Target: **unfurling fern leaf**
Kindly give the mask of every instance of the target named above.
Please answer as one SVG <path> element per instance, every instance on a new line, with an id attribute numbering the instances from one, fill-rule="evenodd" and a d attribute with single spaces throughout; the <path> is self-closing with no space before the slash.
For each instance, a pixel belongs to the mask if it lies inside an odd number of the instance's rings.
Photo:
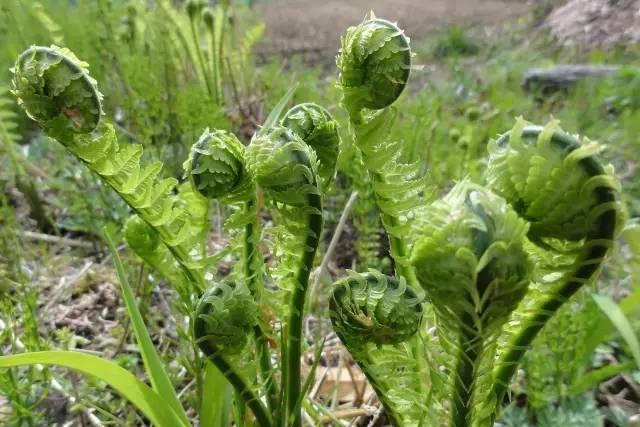
<path id="1" fill-rule="evenodd" d="M 70 50 L 55 46 L 47 47 L 32 46 L 19 57 L 13 69 L 13 92 L 28 115 L 48 131 L 51 130 L 61 134 L 67 131 L 82 133 L 87 133 L 96 129 L 100 121 L 102 113 L 102 94 L 98 91 L 97 82 L 88 74 L 88 64 L 79 60 Z"/>
<path id="2" fill-rule="evenodd" d="M 192 221 L 190 210 L 180 199 L 172 194 L 177 183 L 176 179 L 157 179 L 162 166 L 159 161 L 141 167 L 142 146 L 137 145 L 119 145 L 113 126 L 101 121 L 102 111 L 101 104 L 102 96 L 98 90 L 96 82 L 88 74 L 87 64 L 80 61 L 68 50 L 53 46 L 49 48 L 34 46 L 25 51 L 19 58 L 14 68 L 13 92 L 28 115 L 38 122 L 49 136 L 55 138 L 117 192 L 141 218 L 157 231 L 160 238 L 183 268 L 193 286 L 203 289 L 202 275 L 195 271 L 202 268 L 202 244 L 197 238 L 203 231 L 196 226 L 200 221 Z"/>
<path id="3" fill-rule="evenodd" d="M 191 179 L 196 190 L 205 197 L 211 199 L 218 199 L 227 203 L 239 200 L 246 200 L 253 197 L 254 186 L 244 163 L 244 145 L 232 134 L 222 130 L 211 130 L 207 129 L 192 147 L 189 158 L 184 164 L 185 176 Z"/>
<path id="4" fill-rule="evenodd" d="M 500 402 L 519 361 L 528 347 L 545 324 L 564 303 L 586 284 L 596 277 L 611 247 L 622 221 L 622 211 L 618 198 L 619 184 L 613 175 L 611 167 L 604 167 L 596 156 L 602 149 L 590 140 L 583 143 L 577 138 L 565 133 L 553 121 L 545 127 L 529 126 L 519 119 L 514 128 L 489 146 L 490 156 L 487 174 L 488 185 L 504 197 L 518 213 L 531 222 L 529 237 L 537 245 L 530 250 L 538 260 L 531 291 L 513 314 L 513 319 L 501 341 L 500 352 L 494 372 L 494 396 Z"/>
<path id="5" fill-rule="evenodd" d="M 529 280 L 530 263 L 525 248 L 528 224 L 511 209 L 504 200 L 481 187 L 467 182 L 461 182 L 447 196 L 431 205 L 428 212 L 420 219 L 421 224 L 414 229 L 418 237 L 411 254 L 411 262 L 416 269 L 417 277 L 437 315 L 439 337 L 444 349 L 450 356 L 451 362 L 445 365 L 450 373 L 447 381 L 451 408 L 451 426 L 464 427 L 481 418 L 486 406 L 493 410 L 492 402 L 487 404 L 496 341 L 504 324 L 526 293 Z"/>
<path id="6" fill-rule="evenodd" d="M 421 299 L 405 282 L 372 270 L 364 274 L 353 274 L 335 283 L 330 303 L 332 323 L 337 334 L 356 360 L 368 378 L 385 407 L 389 418 L 395 426 L 419 426 L 426 416 L 425 407 L 416 403 L 424 400 L 422 385 L 424 373 L 420 371 L 420 365 L 412 350 L 411 341 L 415 340 L 423 315 Z"/>
<path id="7" fill-rule="evenodd" d="M 411 52 L 408 39 L 396 25 L 383 19 L 376 19 L 373 15 L 371 19 L 367 20 L 357 26 L 348 28 L 346 35 L 342 39 L 340 52 L 337 59 L 337 64 L 340 71 L 338 83 L 344 94 L 343 104 L 356 123 L 362 108 L 377 110 L 390 106 L 400 95 L 404 89 L 408 80 L 411 66 Z"/>
<path id="8" fill-rule="evenodd" d="M 245 375 L 240 374 L 241 367 L 237 366 L 241 363 L 235 356 L 241 353 L 247 344 L 257 323 L 258 307 L 247 287 L 243 283 L 223 282 L 212 285 L 202 296 L 196 309 L 193 327 L 195 341 L 202 351 L 216 366 L 234 387 L 238 396 L 253 410 L 258 426 L 267 427 L 271 425 L 271 417 L 261 400 L 247 381 Z"/>
<path id="9" fill-rule="evenodd" d="M 318 189 L 317 162 L 315 153 L 298 135 L 288 128 L 276 126 L 267 133 L 256 135 L 246 152 L 247 166 L 257 184 L 265 191 L 265 195 L 273 201 L 279 213 L 278 219 L 282 220 L 290 237 L 283 250 L 283 257 L 278 268 L 280 272 L 281 286 L 288 291 L 286 319 L 287 341 L 283 346 L 283 375 L 285 422 L 299 427 L 301 421 L 299 396 L 301 388 L 300 379 L 300 367 L 302 323 L 310 274 L 321 237 L 323 223 L 321 194 Z"/>
<path id="10" fill-rule="evenodd" d="M 205 354 L 209 356 L 218 353 L 229 355 L 237 354 L 243 350 L 248 341 L 254 326 L 257 322 L 257 306 L 246 286 L 240 285 L 233 282 L 227 283 L 223 282 L 211 286 L 201 298 L 196 309 L 196 317 L 194 321 L 194 332 L 197 343 Z"/>
<path id="11" fill-rule="evenodd" d="M 373 18 L 348 29 L 343 39 L 337 62 L 340 73 L 338 86 L 343 90 L 341 105 L 348 111 L 355 144 L 361 152 L 364 163 L 368 171 L 384 227 L 389 235 L 392 255 L 396 263 L 397 273 L 406 279 L 410 286 L 417 287 L 415 275 L 408 263 L 408 244 L 405 237 L 409 235 L 408 225 L 425 204 L 424 196 L 425 186 L 420 166 L 416 163 L 404 164 L 401 159 L 403 148 L 400 142 L 389 141 L 390 132 L 396 117 L 396 112 L 391 105 L 400 95 L 407 84 L 411 65 L 411 52 L 408 39 L 396 25 L 384 20 Z"/>
<path id="12" fill-rule="evenodd" d="M 318 174 L 322 181 L 323 187 L 328 186 L 333 179 L 335 174 L 340 140 L 338 132 L 337 123 L 325 108 L 312 103 L 305 103 L 296 105 L 286 113 L 281 122 L 283 126 L 291 130 L 295 133 L 315 152 L 318 162 Z"/>

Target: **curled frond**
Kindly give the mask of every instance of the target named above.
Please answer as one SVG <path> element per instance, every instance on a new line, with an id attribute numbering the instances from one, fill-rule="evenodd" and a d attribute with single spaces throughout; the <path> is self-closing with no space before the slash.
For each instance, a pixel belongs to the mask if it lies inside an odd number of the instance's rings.
<path id="1" fill-rule="evenodd" d="M 204 4 L 201 0 L 187 0 L 185 8 L 188 15 L 191 20 L 194 20 L 203 9 L 205 5 Z"/>
<path id="2" fill-rule="evenodd" d="M 233 282 L 223 282 L 212 285 L 202 296 L 196 308 L 194 323 L 194 334 L 196 342 L 205 355 L 212 356 L 219 352 L 223 354 L 232 355 L 240 353 L 246 345 L 249 338 L 253 333 L 253 328 L 257 325 L 258 317 L 258 309 L 253 297 L 245 285 Z"/>
<path id="3" fill-rule="evenodd" d="M 508 201 L 521 216 L 531 222 L 530 236 L 535 239 L 544 238 L 554 238 L 566 240 L 579 240 L 593 234 L 597 225 L 595 216 L 602 208 L 601 191 L 616 191 L 619 185 L 615 179 L 593 156 L 602 150 L 599 145 L 586 139 L 582 143 L 578 138 L 563 132 L 555 121 L 544 127 L 526 125 L 523 120 L 519 120 L 514 128 L 489 145 L 490 156 L 487 172 L 487 180 L 489 187 Z"/>
<path id="4" fill-rule="evenodd" d="M 100 103 L 102 97 L 97 90 L 96 82 L 88 75 L 87 64 L 77 59 L 71 51 L 54 47 L 49 48 L 32 47 L 20 56 L 14 68 L 14 92 L 25 111 L 40 124 L 49 136 L 58 140 L 67 150 L 78 158 L 106 184 L 113 188 L 144 222 L 157 231 L 159 237 L 189 278 L 192 286 L 204 285 L 199 271 L 203 266 L 203 243 L 199 238 L 207 225 L 193 215 L 202 213 L 201 207 L 187 206 L 181 195 L 174 194 L 177 182 L 174 178 L 159 179 L 162 163 L 153 162 L 143 167 L 142 162 L 143 146 L 136 144 L 119 144 L 113 125 L 99 119 L 101 115 Z"/>
<path id="5" fill-rule="evenodd" d="M 317 156 L 318 162 L 318 174 L 326 186 L 333 180 L 336 170 L 336 165 L 340 141 L 338 130 L 338 124 L 327 110 L 317 104 L 311 103 L 303 103 L 293 107 L 286 113 L 281 122 L 282 126 L 286 127 L 295 133 L 306 143 L 310 146 Z"/>
<path id="6" fill-rule="evenodd" d="M 404 34 L 394 23 L 381 19 L 369 19 L 354 27 L 350 27 L 342 38 L 340 50 L 336 61 L 340 71 L 339 84 L 344 93 L 343 105 L 349 110 L 352 115 L 357 115 L 362 108 L 373 109 L 382 109 L 388 107 L 400 96 L 408 81 L 411 65 L 411 52 L 408 38 Z"/>
<path id="7" fill-rule="evenodd" d="M 81 133 L 88 133 L 96 129 L 103 113 L 101 105 L 102 95 L 98 90 L 97 83 L 88 73 L 88 64 L 79 60 L 70 50 L 51 45 L 52 47 L 32 46 L 20 55 L 13 69 L 13 92 L 28 115 L 44 128 L 60 132 L 69 131 Z"/>
<path id="8" fill-rule="evenodd" d="M 377 344 L 397 344 L 405 341 L 416 334 L 422 318 L 423 310 L 420 297 L 412 289 L 408 287 L 405 281 L 390 277 L 376 271 L 372 270 L 363 274 L 352 273 L 349 277 L 340 280 L 335 283 L 331 302 L 331 319 L 337 334 L 349 347 L 360 347 L 369 342 Z"/>
<path id="9" fill-rule="evenodd" d="M 524 248 L 528 226 L 504 200 L 479 186 L 464 181 L 455 186 L 448 195 L 433 204 L 421 219 L 422 224 L 414 230 L 418 237 L 411 254 L 411 264 L 415 267 L 418 280 L 426 292 L 437 313 L 445 320 L 447 327 L 461 329 L 471 327 L 480 331 L 501 326 L 525 295 L 529 281 L 530 262 Z"/>
<path id="10" fill-rule="evenodd" d="M 158 232 L 137 215 L 132 215 L 127 221 L 124 228 L 124 232 L 125 238 L 129 246 L 138 254 L 152 254 L 157 251 L 157 249 L 161 242 Z"/>
<path id="11" fill-rule="evenodd" d="M 307 195 L 311 193 L 317 193 L 316 166 L 316 155 L 303 140 L 295 133 L 285 127 L 275 127 L 266 134 L 261 136 L 256 136 L 246 151 L 247 167 L 257 183 L 262 188 L 276 201 L 294 206 L 303 206 L 308 204 Z"/>
<path id="12" fill-rule="evenodd" d="M 211 130 L 207 129 L 192 147 L 189 157 L 184 164 L 185 176 L 190 178 L 196 190 L 206 198 L 245 199 L 251 196 L 251 180 L 247 172 L 244 162 L 244 147 L 238 139 L 233 134 L 223 130 Z"/>
<path id="13" fill-rule="evenodd" d="M 422 296 L 409 287 L 404 280 L 387 276 L 374 270 L 362 274 L 352 273 L 349 277 L 338 280 L 335 284 L 330 304 L 332 321 L 335 331 L 361 367 L 385 407 L 389 419 L 394 426 L 415 427 L 422 424 L 427 416 L 425 412 L 425 395 L 422 387 L 425 373 L 418 353 L 418 332 L 423 316 Z"/>

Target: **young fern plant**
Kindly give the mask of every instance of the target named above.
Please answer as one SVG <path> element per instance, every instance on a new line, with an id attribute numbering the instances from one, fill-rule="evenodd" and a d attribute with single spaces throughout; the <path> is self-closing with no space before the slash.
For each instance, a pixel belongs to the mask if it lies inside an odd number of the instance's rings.
<path id="1" fill-rule="evenodd" d="M 119 145 L 113 127 L 102 118 L 102 97 L 88 71 L 88 66 L 66 49 L 33 46 L 19 57 L 14 68 L 13 92 L 29 116 L 38 122 L 47 134 L 61 143 L 128 203 L 134 213 L 125 226 L 124 235 L 132 250 L 164 277 L 180 295 L 183 309 L 191 320 L 194 343 L 235 390 L 236 423 L 252 422 L 260 427 L 301 425 L 301 402 L 308 385 L 301 386 L 302 325 L 309 279 L 322 231 L 322 193 L 333 179 L 339 143 L 337 124 L 326 110 L 314 104 L 302 104 L 294 107 L 277 121 L 288 97 L 281 102 L 264 127 L 246 149 L 231 132 L 206 130 L 194 145 L 184 166 L 187 183 L 177 186 L 177 180 L 158 178 L 161 166 L 159 162 L 143 167 L 141 163 L 142 150 L 138 145 Z M 272 326 L 262 319 L 264 262 L 258 244 L 260 229 L 257 217 L 256 192 L 258 185 L 272 203 L 289 236 L 279 269 L 286 313 L 282 334 L 280 362 L 281 380 L 278 385 L 267 339 Z M 143 387 L 138 394 L 123 389 L 137 383 L 132 376 L 120 369 L 117 381 L 106 381 L 131 400 L 155 425 L 187 425 L 185 413 L 154 350 L 132 298 L 121 265 L 116 264 L 123 284 L 123 290 L 139 339 L 149 356 L 153 390 Z M 213 198 L 237 211 L 228 221 L 228 226 L 242 229 L 242 261 L 239 269 L 223 281 L 212 280 L 209 271 L 217 257 L 207 254 L 208 206 Z M 74 355 L 43 354 L 7 359 L 3 366 L 32 363 L 60 364 L 88 374 L 87 363 L 95 363 L 114 373 L 108 361 Z M 199 410 L 203 420 L 210 409 L 205 405 L 218 397 L 203 395 Z M 171 407 L 154 411 L 149 408 L 165 395 L 171 402 Z M 217 375 L 199 363 L 204 380 L 213 384 Z M 253 417 L 246 417 L 246 407 Z"/>
<path id="2" fill-rule="evenodd" d="M 302 351 L 302 325 L 310 275 L 323 229 L 322 192 L 334 177 L 339 141 L 337 124 L 326 110 L 316 104 L 301 104 L 288 111 L 278 125 L 257 134 L 247 149 L 247 164 L 254 178 L 276 210 L 278 219 L 283 222 L 287 235 L 281 248 L 282 257 L 277 274 L 279 281 L 278 286 L 286 290 L 284 331 L 281 345 L 282 395 L 282 407 L 278 415 L 280 419 L 278 425 L 297 426 L 301 425 L 300 409 L 303 396 L 300 363 Z"/>
<path id="3" fill-rule="evenodd" d="M 408 39 L 396 25 L 388 21 L 376 18 L 372 15 L 371 19 L 349 29 L 342 39 L 340 51 L 336 59 L 339 71 L 338 86 L 344 94 L 341 104 L 348 112 L 350 129 L 356 147 L 360 150 L 364 164 L 369 174 L 376 203 L 380 211 L 383 224 L 389 236 L 391 254 L 395 261 L 397 274 L 405 279 L 410 286 L 417 288 L 417 283 L 414 271 L 408 263 L 408 250 L 406 238 L 410 221 L 424 204 L 424 182 L 418 163 L 401 163 L 402 145 L 400 141 L 389 141 L 389 135 L 397 114 L 392 105 L 402 93 L 407 84 L 410 72 L 412 55 Z"/>
<path id="4" fill-rule="evenodd" d="M 490 144 L 484 185 L 463 180 L 444 197 L 429 204 L 427 195 L 433 192 L 420 175 L 418 165 L 400 163 L 401 143 L 387 141 L 397 114 L 392 105 L 405 88 L 411 67 L 409 42 L 395 24 L 374 17 L 346 31 L 337 61 L 340 72 L 338 85 L 343 91 L 342 106 L 349 112 L 351 133 L 367 168 L 396 265 L 398 292 L 387 291 L 392 279 L 374 271 L 335 282 L 331 307 L 335 330 L 373 384 L 393 426 L 492 426 L 515 370 L 534 338 L 558 309 L 586 284 L 595 280 L 616 235 L 622 217 L 618 197 L 619 186 L 610 167 L 603 166 L 597 156 L 601 149 L 597 144 L 564 133 L 554 121 L 544 127 L 531 126 L 519 119 L 513 129 Z M 425 332 L 425 325 L 405 330 L 397 321 L 394 309 L 403 293 L 412 303 L 405 302 L 403 308 L 411 307 L 421 290 L 425 296 L 425 323 L 435 321 L 435 336 Z M 414 384 L 391 373 L 414 371 Z M 382 340 L 391 329 L 396 333 L 397 340 Z M 416 362 L 408 365 L 402 352 L 412 354 Z M 414 312 L 404 318 L 419 323 Z M 381 364 L 387 370 L 384 376 L 378 374 Z M 420 369 L 420 358 L 428 368 Z"/>

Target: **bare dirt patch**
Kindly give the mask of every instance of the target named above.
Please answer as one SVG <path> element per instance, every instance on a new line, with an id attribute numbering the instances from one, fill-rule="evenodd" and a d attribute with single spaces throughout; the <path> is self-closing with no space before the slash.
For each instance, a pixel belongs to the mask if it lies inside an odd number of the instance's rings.
<path id="1" fill-rule="evenodd" d="M 393 21 L 398 21 L 409 37 L 420 38 L 429 33 L 453 24 L 466 25 L 487 25 L 496 24 L 523 14 L 531 8 L 526 1 L 520 0 L 323 0 L 293 0 L 260 6 L 257 11 L 266 24 L 266 43 L 263 53 L 314 53 L 320 56 L 333 55 L 339 46 L 339 39 L 345 28 L 360 23 L 371 10 L 378 16 Z"/>

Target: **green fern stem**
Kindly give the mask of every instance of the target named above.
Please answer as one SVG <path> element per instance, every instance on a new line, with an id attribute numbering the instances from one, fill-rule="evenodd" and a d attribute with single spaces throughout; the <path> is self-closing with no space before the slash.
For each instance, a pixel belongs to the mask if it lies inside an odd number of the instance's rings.
<path id="1" fill-rule="evenodd" d="M 357 357 L 356 360 L 361 361 L 368 361 L 368 363 L 359 363 L 359 366 L 385 409 L 385 416 L 390 424 L 394 427 L 404 427 L 402 422 L 397 412 L 393 410 L 394 406 L 394 402 L 390 400 L 388 394 L 383 386 L 377 382 L 375 377 L 368 368 L 370 366 L 375 366 L 375 361 L 368 360 L 368 355 L 364 352 Z M 355 355 L 351 349 L 350 352 L 355 356 Z"/>
<path id="2" fill-rule="evenodd" d="M 615 237 L 618 214 L 615 189 L 611 185 L 595 187 L 594 192 L 599 205 L 594 211 L 598 215 L 594 220 L 594 226 L 586 237 L 583 252 L 574 263 L 575 271 L 554 293 L 540 302 L 528 319 L 524 320 L 522 328 L 518 334 L 513 338 L 507 347 L 507 351 L 498 359 L 494 373 L 494 385 L 492 390 L 498 404 L 502 402 L 510 381 L 515 372 L 520 361 L 540 331 L 561 306 L 594 277 L 600 269 L 605 257 L 612 245 Z M 553 132 L 550 142 L 569 153 L 575 150 L 580 146 L 579 142 L 569 135 L 561 132 Z M 585 172 L 592 177 L 604 175 L 605 171 L 601 163 L 592 156 L 580 159 L 579 163 Z M 544 130 L 538 127 L 525 127 L 521 136 L 535 138 Z M 510 136 L 507 132 L 497 142 L 498 144 Z"/>
<path id="3" fill-rule="evenodd" d="M 390 107 L 373 114 L 369 114 L 356 118 L 352 115 L 350 119 L 352 131 L 355 137 L 355 144 L 361 152 L 364 164 L 370 177 L 375 200 L 378 207 L 383 224 L 389 238 L 391 252 L 396 264 L 396 274 L 406 280 L 408 285 L 415 289 L 420 287 L 413 268 L 407 263 L 408 251 L 403 237 L 407 233 L 406 224 L 400 223 L 400 216 L 409 214 L 412 210 L 418 208 L 422 202 L 417 194 L 424 189 L 423 180 L 416 174 L 411 165 L 399 164 L 397 158 L 402 147 L 398 144 L 388 141 L 389 134 L 395 121 L 396 113 L 394 108 Z M 394 172 L 391 177 L 389 171 Z"/>
<path id="4" fill-rule="evenodd" d="M 300 361 L 301 357 L 302 325 L 306 297 L 310 275 L 322 232 L 323 227 L 322 206 L 322 200 L 320 194 L 311 192 L 307 196 L 309 211 L 307 225 L 307 236 L 303 247 L 304 253 L 301 259 L 295 281 L 296 286 L 292 295 L 287 325 L 288 329 L 286 358 L 287 372 L 282 378 L 286 378 L 285 392 L 287 415 L 292 417 L 292 426 L 297 427 L 301 425 L 300 407 L 301 379 L 301 372 Z M 314 175 L 312 186 L 318 185 Z"/>
<path id="5" fill-rule="evenodd" d="M 245 204 L 245 212 L 253 217 L 245 226 L 244 253 L 244 272 L 248 287 L 252 292 L 255 299 L 259 301 L 262 290 L 260 278 L 261 272 L 254 267 L 262 264 L 260 251 L 257 244 L 258 240 L 258 228 L 255 219 L 255 199 L 250 199 Z M 254 333 L 257 347 L 261 379 L 266 391 L 267 391 L 269 408 L 273 410 L 276 406 L 276 398 L 277 394 L 276 385 L 273 379 L 273 372 L 267 338 L 259 322 L 254 328 Z"/>
<path id="6" fill-rule="evenodd" d="M 477 373 L 477 368 L 483 353 L 483 348 L 484 344 L 477 330 L 470 328 L 464 328 L 461 333 L 459 345 L 460 351 L 454 373 L 452 377 L 454 382 L 451 405 L 451 427 L 466 427 L 470 425 L 471 415 L 471 411 L 473 407 L 473 400 L 475 380 Z M 473 323 L 471 316 L 466 316 L 467 318 L 463 320 L 464 325 L 469 325 Z"/>
<path id="7" fill-rule="evenodd" d="M 238 373 L 229 360 L 216 348 L 205 341 L 199 344 L 202 351 L 206 354 L 208 358 L 219 370 L 234 388 L 236 396 L 240 398 L 252 411 L 256 420 L 256 424 L 260 427 L 272 427 L 272 422 L 269 413 L 261 401 L 258 395 L 256 395 L 244 377 Z"/>
<path id="8" fill-rule="evenodd" d="M 221 105 L 224 101 L 224 95 L 222 87 L 222 65 L 223 49 L 225 21 L 227 16 L 227 8 L 224 3 L 216 8 L 215 14 L 209 7 L 203 13 L 203 18 L 209 34 L 210 42 L 211 68 L 213 83 L 215 102 Z"/>
<path id="9" fill-rule="evenodd" d="M 408 284 L 415 289 L 420 288 L 414 270 L 406 262 L 408 254 L 404 241 L 397 234 L 390 230 L 397 228 L 400 224 L 395 216 L 389 215 L 381 210 L 381 215 L 383 223 L 388 234 L 391 254 L 396 262 L 395 265 L 396 274 L 400 277 L 404 277 Z M 380 184 L 384 184 L 385 180 L 383 175 L 377 171 L 369 170 L 372 181 Z M 378 192 L 374 191 L 375 198 L 379 207 L 382 202 L 391 202 L 382 198 Z"/>
<path id="10" fill-rule="evenodd" d="M 210 80 L 208 70 L 202 54 L 200 42 L 200 38 L 196 26 L 196 16 L 190 16 L 190 26 L 192 38 L 195 47 L 196 55 L 201 71 L 203 80 L 204 79 L 206 88 L 209 95 L 210 96 L 214 97 L 214 94 Z"/>

